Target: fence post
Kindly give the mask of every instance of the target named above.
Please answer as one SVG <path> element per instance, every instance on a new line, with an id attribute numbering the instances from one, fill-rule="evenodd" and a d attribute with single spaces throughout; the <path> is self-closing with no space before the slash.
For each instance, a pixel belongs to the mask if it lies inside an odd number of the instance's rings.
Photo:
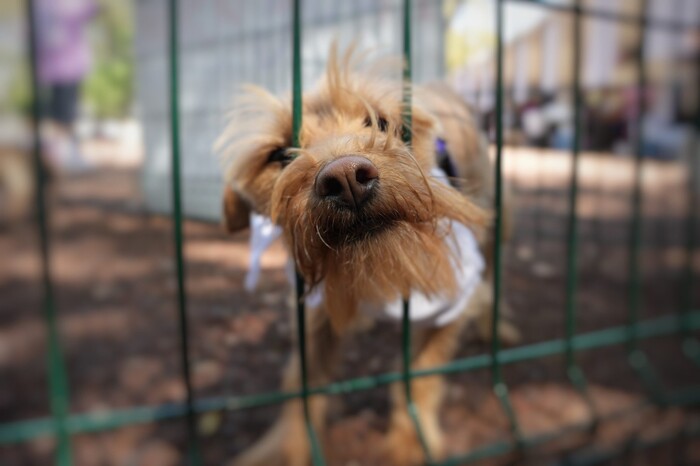
<path id="1" fill-rule="evenodd" d="M 69 434 L 66 423 L 70 408 L 69 391 L 65 364 L 60 342 L 51 270 L 49 227 L 49 215 L 46 200 L 46 170 L 44 166 L 40 126 L 42 114 L 40 90 L 38 80 L 38 46 L 36 6 L 33 0 L 26 0 L 26 14 L 28 41 L 28 51 L 31 93 L 31 121 L 32 151 L 36 196 L 36 218 L 39 236 L 40 259 L 41 263 L 42 306 L 48 337 L 48 346 L 47 363 L 49 375 L 50 403 L 53 420 L 53 429 L 57 436 L 56 464 L 60 466 L 69 466 L 73 463 Z"/>
<path id="2" fill-rule="evenodd" d="M 189 358 L 189 338 L 187 312 L 187 301 L 185 277 L 185 263 L 183 255 L 182 208 L 181 194 L 180 149 L 179 94 L 178 16 L 178 0 L 169 0 L 168 7 L 168 40 L 169 62 L 170 115 L 171 135 L 171 179 L 173 219 L 174 251 L 176 264 L 178 322 L 182 377 L 186 392 L 186 420 L 188 440 L 188 449 L 189 465 L 201 465 L 201 459 L 194 407 L 194 401 Z"/>
<path id="3" fill-rule="evenodd" d="M 588 391 L 586 379 L 581 368 L 576 361 L 572 340 L 576 332 L 576 324 L 577 310 L 576 299 L 578 287 L 578 211 L 580 150 L 582 95 L 580 76 L 581 54 L 581 21 L 580 0 L 574 0 L 573 11 L 573 62 L 572 66 L 573 90 L 572 100 L 574 133 L 573 137 L 571 169 L 569 189 L 569 207 L 567 222 L 567 267 L 566 290 L 566 332 L 565 336 L 566 352 L 566 365 L 567 375 L 571 382 L 583 397 L 587 404 L 592 417 L 594 427 L 596 415 L 594 403 Z"/>
<path id="4" fill-rule="evenodd" d="M 419 415 L 413 401 L 411 385 L 412 374 L 411 370 L 412 352 L 410 308 L 410 297 L 405 297 L 403 301 L 402 314 L 402 378 L 406 400 L 406 407 L 422 447 L 427 464 L 432 464 L 432 456 L 423 431 Z M 402 140 L 408 146 L 412 146 L 412 54 L 411 39 L 412 29 L 411 25 L 412 17 L 412 0 L 404 0 L 402 6 L 403 39 L 402 44 L 403 51 L 402 110 L 402 121 L 403 125 Z"/>
<path id="5" fill-rule="evenodd" d="M 693 130 L 691 135 L 692 139 L 689 150 L 688 159 L 687 188 L 687 200 L 688 198 L 686 225 L 686 258 L 681 308 L 681 335 L 683 339 L 683 349 L 686 356 L 700 366 L 700 342 L 692 335 L 689 316 L 694 303 L 694 286 L 695 278 L 694 268 L 698 227 L 697 229 L 700 191 L 700 96 L 697 96 L 696 113 Z M 695 73 L 696 79 L 700 79 L 700 54 L 695 62 Z"/>
<path id="6" fill-rule="evenodd" d="M 648 84 L 645 61 L 646 51 L 646 33 L 648 18 L 648 0 L 641 0 L 638 25 L 640 38 L 636 56 L 637 76 L 637 111 L 635 117 L 636 134 L 635 139 L 634 173 L 631 203 L 632 217 L 630 225 L 628 301 L 628 361 L 642 380 L 652 400 L 659 404 L 664 404 L 663 389 L 658 378 L 645 353 L 638 345 L 638 335 L 639 315 L 641 303 L 641 282 L 642 222 L 644 155 L 644 120 L 646 113 L 646 101 Z"/>
<path id="7" fill-rule="evenodd" d="M 309 395 L 307 362 L 306 339 L 306 319 L 304 295 L 305 291 L 305 284 L 303 278 L 297 271 L 295 275 L 296 311 L 298 345 L 302 383 L 301 392 L 304 416 L 308 438 L 310 443 L 313 466 L 321 466 L 325 465 L 323 453 L 311 420 L 308 401 Z M 301 0 L 293 0 L 292 27 L 292 147 L 301 148 L 300 135 L 302 124 L 303 109 L 302 104 L 302 76 L 301 53 Z"/>
<path id="8" fill-rule="evenodd" d="M 496 0 L 496 75 L 495 98 L 495 129 L 496 149 L 494 169 L 495 173 L 495 197 L 494 252 L 493 299 L 491 345 L 491 368 L 493 389 L 508 419 L 511 432 L 519 449 L 524 445 L 518 422 L 509 397 L 507 385 L 502 376 L 500 356 L 501 344 L 498 329 L 500 321 L 501 299 L 502 254 L 503 206 L 502 166 L 503 138 L 503 68 L 504 0 Z"/>

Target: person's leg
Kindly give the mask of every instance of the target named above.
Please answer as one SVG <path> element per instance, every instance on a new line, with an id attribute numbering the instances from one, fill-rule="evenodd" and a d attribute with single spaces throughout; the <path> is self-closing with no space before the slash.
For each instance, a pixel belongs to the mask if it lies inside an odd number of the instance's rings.
<path id="1" fill-rule="evenodd" d="M 48 108 L 48 116 L 52 124 L 49 136 L 50 143 L 49 150 L 50 157 L 63 168 L 70 170 L 82 169 L 86 166 L 80 151 L 79 141 L 75 129 L 75 122 L 77 117 L 80 85 L 78 81 L 68 83 L 57 83 L 51 86 L 49 95 Z"/>
<path id="2" fill-rule="evenodd" d="M 392 408 L 389 431 L 384 446 L 384 460 L 395 466 L 417 466 L 426 463 L 422 446 L 409 412 L 403 383 L 394 383 L 391 388 Z M 445 389 L 445 383 L 443 375 L 433 375 L 412 379 L 411 386 L 413 400 L 427 445 L 434 460 L 441 460 L 445 453 L 442 431 L 439 420 L 439 412 Z M 443 365 L 451 360 L 456 349 L 460 334 L 468 319 L 466 314 L 448 325 L 415 332 L 415 348 L 411 364 L 413 371 L 428 369 Z"/>

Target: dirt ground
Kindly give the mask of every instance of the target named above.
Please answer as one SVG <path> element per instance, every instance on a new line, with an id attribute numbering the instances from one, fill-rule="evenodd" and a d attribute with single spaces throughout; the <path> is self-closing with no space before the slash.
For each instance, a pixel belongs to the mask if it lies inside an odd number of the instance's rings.
<path id="1" fill-rule="evenodd" d="M 142 211 L 138 175 L 134 170 L 113 168 L 57 179 L 50 192 L 52 260 L 61 333 L 69 379 L 72 411 L 77 413 L 181 401 L 184 395 L 180 369 L 171 220 Z M 247 233 L 227 237 L 218 225 L 188 221 L 184 228 L 193 384 L 197 398 L 251 394 L 276 390 L 291 347 L 292 328 L 288 316 L 288 287 L 284 271 L 285 258 L 281 246 L 265 258 L 264 281 L 255 295 L 241 289 L 248 262 Z M 505 294 L 525 345 L 562 337 L 565 327 L 567 160 L 562 154 L 513 151 L 505 166 L 516 199 L 517 230 L 505 258 Z M 41 317 L 36 228 L 31 224 L 3 226 L 0 237 L 0 422 L 48 416 L 49 404 L 45 365 L 46 335 Z M 627 159 L 588 156 L 583 167 L 579 261 L 578 332 L 587 332 L 625 323 L 627 314 L 629 199 L 630 166 Z M 677 312 L 682 303 L 685 259 L 684 188 L 682 172 L 677 165 L 651 162 L 645 180 L 642 277 L 643 319 Z M 509 365 L 503 370 L 524 435 L 546 434 L 589 417 L 586 405 L 566 377 L 561 356 Z M 184 465 L 186 436 L 183 421 L 177 420 L 76 436 L 73 443 L 77 465 Z M 390 407 L 387 387 L 332 397 L 330 427 L 323 446 L 332 465 L 376 465 Z M 509 438 L 507 421 L 490 388 L 490 373 L 487 369 L 449 376 L 449 387 L 442 419 L 451 453 L 458 454 Z M 700 417 L 698 410 L 648 408 L 622 421 L 605 423 L 595 435 L 573 434 L 526 455 L 506 458 L 513 464 L 556 464 L 573 451 L 586 455 L 629 444 L 629 438 L 652 439 L 676 433 L 683 424 Z M 608 413 L 643 400 L 645 390 L 627 361 L 624 346 L 582 352 L 577 358 L 590 384 L 591 395 L 600 413 Z M 259 437 L 277 416 L 278 406 L 208 415 L 202 423 L 202 449 L 206 465 L 220 465 Z M 394 370 L 399 353 L 400 329 L 385 322 L 348 339 L 337 380 Z M 660 337 L 641 344 L 668 390 L 700 384 L 700 370 L 683 357 L 678 340 Z M 643 453 L 629 453 L 609 464 L 671 465 L 684 455 L 690 464 L 700 464 L 699 441 L 681 438 Z M 55 445 L 48 439 L 38 439 L 25 444 L 0 447 L 1 466 L 48 465 Z M 483 354 L 489 348 L 468 328 L 458 356 Z M 699 303 L 697 281 L 693 301 Z"/>

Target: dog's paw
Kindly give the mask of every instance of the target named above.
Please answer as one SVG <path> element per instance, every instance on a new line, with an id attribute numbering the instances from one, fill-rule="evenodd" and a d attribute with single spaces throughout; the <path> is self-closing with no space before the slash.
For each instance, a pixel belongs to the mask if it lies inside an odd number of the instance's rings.
<path id="1" fill-rule="evenodd" d="M 228 463 L 227 466 L 308 466 L 310 462 L 310 451 L 303 427 L 295 425 L 295 423 L 284 420 L 280 420 L 257 442 Z"/>
<path id="2" fill-rule="evenodd" d="M 498 332 L 500 340 L 507 346 L 514 346 L 521 342 L 521 336 L 520 332 L 516 326 L 512 323 L 506 320 L 502 320 L 504 321 L 499 322 Z"/>
<path id="3" fill-rule="evenodd" d="M 311 464 L 310 459 L 306 454 L 289 454 L 283 450 L 261 449 L 255 445 L 227 463 L 227 466 L 308 466 Z"/>
<path id="4" fill-rule="evenodd" d="M 511 322 L 506 319 L 499 321 L 498 330 L 498 337 L 505 346 L 516 346 L 521 340 L 521 334 L 517 327 Z M 490 317 L 480 319 L 477 326 L 479 335 L 482 341 L 489 343 L 492 339 L 492 321 Z"/>
<path id="5" fill-rule="evenodd" d="M 286 466 L 281 451 L 261 448 L 256 444 L 244 451 L 230 461 L 226 463 L 226 466 Z"/>
<path id="6" fill-rule="evenodd" d="M 385 439 L 381 454 L 382 464 L 389 466 L 419 466 L 427 463 L 425 452 L 416 432 L 411 425 L 411 428 L 395 428 L 390 431 Z M 426 439 L 432 461 L 439 460 L 444 457 L 444 447 L 441 435 L 436 433 L 429 435 L 426 431 Z"/>

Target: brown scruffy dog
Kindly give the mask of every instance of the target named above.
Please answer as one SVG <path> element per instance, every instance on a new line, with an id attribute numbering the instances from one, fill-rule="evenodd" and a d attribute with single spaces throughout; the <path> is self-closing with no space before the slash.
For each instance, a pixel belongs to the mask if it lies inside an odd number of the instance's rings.
<path id="1" fill-rule="evenodd" d="M 270 218 L 280 227 L 295 265 L 310 288 L 307 296 L 309 385 L 316 386 L 329 383 L 342 337 L 351 330 L 359 314 L 399 318 L 401 298 L 411 298 L 414 334 L 413 370 L 438 366 L 450 361 L 465 323 L 474 321 L 485 338 L 490 327 L 492 233 L 486 208 L 492 204 L 494 187 L 487 149 L 469 109 L 456 94 L 443 86 L 415 88 L 412 98 L 412 141 L 409 146 L 402 141 L 402 84 L 382 77 L 375 67 L 359 68 L 350 52 L 340 60 L 332 50 L 327 71 L 319 87 L 303 96 L 303 119 L 300 148 L 292 149 L 292 119 L 290 103 L 257 88 L 251 89 L 236 108 L 233 119 L 217 146 L 228 164 L 224 203 L 225 223 L 231 232 L 247 227 L 251 211 Z M 233 461 L 236 466 L 308 465 L 310 454 L 300 400 L 286 402 L 281 418 L 260 441 Z M 400 385 L 393 389 L 394 406 L 382 464 L 411 465 L 424 463 L 424 455 L 408 413 Z M 413 396 L 432 457 L 439 458 L 445 453 L 438 415 L 443 395 L 443 380 L 439 375 L 412 380 Z M 310 398 L 311 418 L 317 430 L 322 433 L 327 401 L 322 395 Z M 284 388 L 291 390 L 300 388 L 299 356 L 294 356 L 285 373 Z M 508 342 L 517 339 L 517 331 L 505 322 L 498 330 Z"/>

